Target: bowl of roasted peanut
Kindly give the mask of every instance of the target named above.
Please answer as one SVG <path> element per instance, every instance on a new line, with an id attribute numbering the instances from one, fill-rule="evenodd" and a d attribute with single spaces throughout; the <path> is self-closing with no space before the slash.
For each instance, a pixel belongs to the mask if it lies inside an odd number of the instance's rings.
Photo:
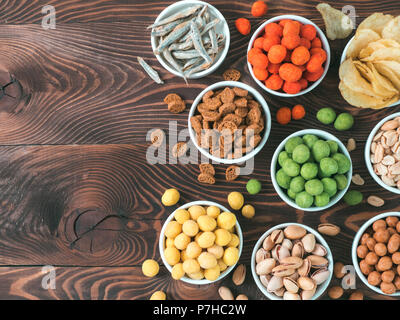
<path id="1" fill-rule="evenodd" d="M 365 148 L 365 161 L 370 174 L 378 184 L 387 190 L 400 195 L 400 112 L 397 112 L 390 115 L 379 122 L 371 132 L 368 138 Z"/>

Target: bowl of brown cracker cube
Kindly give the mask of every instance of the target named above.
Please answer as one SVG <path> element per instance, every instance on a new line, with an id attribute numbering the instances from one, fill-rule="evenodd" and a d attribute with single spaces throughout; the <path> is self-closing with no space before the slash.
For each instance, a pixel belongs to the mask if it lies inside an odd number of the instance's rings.
<path id="1" fill-rule="evenodd" d="M 189 133 L 192 142 L 201 153 L 201 154 L 217 163 L 230 164 L 236 164 L 244 162 L 254 157 L 263 148 L 267 141 L 270 133 L 271 125 L 271 117 L 268 105 L 260 93 L 251 87 L 243 83 L 235 81 L 222 81 L 214 84 L 206 88 L 197 96 L 192 105 L 189 113 L 188 122 Z"/>

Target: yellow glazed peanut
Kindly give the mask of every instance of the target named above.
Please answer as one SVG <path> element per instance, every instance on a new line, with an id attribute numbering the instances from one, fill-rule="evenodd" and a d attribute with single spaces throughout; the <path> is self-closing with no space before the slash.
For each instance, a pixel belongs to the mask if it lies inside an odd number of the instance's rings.
<path id="1" fill-rule="evenodd" d="M 188 210 L 190 214 L 192 220 L 193 220 L 197 221 L 198 217 L 202 215 L 206 215 L 206 211 L 203 206 L 197 205 L 193 205 L 195 206 L 191 206 Z"/>
<path id="2" fill-rule="evenodd" d="M 157 291 L 155 292 L 154 292 L 150 298 L 150 300 L 166 300 L 166 294 L 162 291 Z"/>
<path id="3" fill-rule="evenodd" d="M 248 205 L 243 206 L 242 211 L 242 215 L 247 218 L 250 219 L 254 217 L 255 213 L 255 209 L 252 205 L 246 204 Z"/>
<path id="4" fill-rule="evenodd" d="M 174 239 L 176 236 L 182 232 L 182 225 L 180 224 L 176 221 L 170 221 L 167 225 L 165 229 L 165 236 L 168 238 Z"/>
<path id="5" fill-rule="evenodd" d="M 190 237 L 183 233 L 180 233 L 179 235 L 175 237 L 174 242 L 175 247 L 180 250 L 182 250 L 186 249 L 188 244 L 189 244 L 191 240 Z"/>
<path id="6" fill-rule="evenodd" d="M 214 281 L 218 279 L 220 275 L 220 268 L 218 264 L 215 267 L 207 269 L 204 271 L 204 275 L 206 279 L 210 281 Z"/>
<path id="7" fill-rule="evenodd" d="M 198 225 L 201 231 L 213 231 L 216 227 L 217 224 L 215 219 L 207 215 L 201 215 L 203 216 L 199 216 L 197 220 Z"/>
<path id="8" fill-rule="evenodd" d="M 185 274 L 184 270 L 183 269 L 183 264 L 181 263 L 177 263 L 179 264 L 174 265 L 172 269 L 171 274 L 173 279 L 178 280 L 182 278 Z"/>
<path id="9" fill-rule="evenodd" d="M 187 251 L 186 250 L 182 250 L 180 254 L 180 260 L 183 262 L 189 258 L 187 255 Z"/>
<path id="10" fill-rule="evenodd" d="M 223 260 L 224 259 L 219 259 L 217 262 L 220 269 L 220 272 L 222 272 L 226 270 L 228 266 L 227 266 Z"/>
<path id="11" fill-rule="evenodd" d="M 179 200 L 180 199 L 180 195 L 178 191 L 176 189 L 170 188 L 172 189 L 167 189 L 164 193 L 161 200 L 164 206 L 172 206 L 176 204 Z"/>
<path id="12" fill-rule="evenodd" d="M 183 262 L 183 268 L 184 272 L 188 274 L 192 274 L 196 273 L 200 271 L 200 266 L 197 260 L 193 259 L 188 259 Z"/>
<path id="13" fill-rule="evenodd" d="M 194 259 L 198 257 L 201 254 L 202 250 L 202 249 L 197 242 L 192 242 L 190 243 L 189 243 L 186 249 L 186 254 L 188 258 Z"/>
<path id="14" fill-rule="evenodd" d="M 170 238 L 166 238 L 165 243 L 165 247 L 174 247 L 174 239 Z"/>
<path id="15" fill-rule="evenodd" d="M 218 229 L 214 232 L 216 237 L 215 239 L 215 243 L 220 246 L 225 246 L 230 242 L 232 237 L 230 232 L 228 230 L 224 229 L 220 228 L 222 229 Z"/>
<path id="16" fill-rule="evenodd" d="M 204 252 L 200 254 L 200 255 L 197 259 L 199 263 L 201 268 L 206 269 L 215 268 L 213 267 L 217 266 L 217 261 L 216 257 L 212 254 L 207 252 Z"/>
<path id="17" fill-rule="evenodd" d="M 164 255 L 167 262 L 169 264 L 172 266 L 176 264 L 180 261 L 181 257 L 179 250 L 174 247 L 169 247 L 164 250 Z"/>
<path id="18" fill-rule="evenodd" d="M 190 215 L 188 211 L 184 209 L 177 209 L 174 215 L 175 220 L 179 223 L 182 224 L 186 221 L 190 219 Z"/>
<path id="19" fill-rule="evenodd" d="M 201 269 L 200 271 L 195 273 L 189 274 L 188 275 L 191 279 L 196 280 L 202 280 L 204 277 L 204 273 Z"/>
<path id="20" fill-rule="evenodd" d="M 209 206 L 206 211 L 206 214 L 211 217 L 215 219 L 217 218 L 220 213 L 220 209 L 218 207 L 214 206 Z"/>
<path id="21" fill-rule="evenodd" d="M 229 230 L 230 229 L 234 227 L 236 223 L 236 216 L 232 213 L 228 212 L 224 212 L 220 214 L 217 219 L 217 223 L 218 227 Z"/>
<path id="22" fill-rule="evenodd" d="M 228 202 L 232 209 L 237 210 L 241 209 L 244 203 L 244 198 L 242 194 L 238 192 L 234 191 L 236 192 L 231 192 L 228 196 Z"/>
<path id="23" fill-rule="evenodd" d="M 233 265 L 238 261 L 239 257 L 239 251 L 237 248 L 233 247 L 229 247 L 225 250 L 223 258 L 224 263 L 228 266 L 232 266 Z"/>
<path id="24" fill-rule="evenodd" d="M 195 220 L 186 220 L 182 226 L 183 233 L 190 237 L 194 237 L 198 232 L 199 231 L 199 227 Z"/>
<path id="25" fill-rule="evenodd" d="M 224 251 L 223 247 L 215 244 L 211 247 L 207 248 L 207 251 L 212 254 L 218 259 L 222 258 Z"/>
<path id="26" fill-rule="evenodd" d="M 151 259 L 148 259 L 144 261 L 142 265 L 142 271 L 145 276 L 149 277 L 153 277 L 157 275 L 159 271 L 159 265 L 156 261 Z"/>
<path id="27" fill-rule="evenodd" d="M 201 248 L 208 248 L 215 244 L 216 235 L 212 232 L 203 232 L 199 237 L 197 240 L 197 242 Z"/>
<path id="28" fill-rule="evenodd" d="M 232 237 L 231 241 L 229 242 L 227 246 L 231 247 L 235 247 L 239 246 L 240 242 L 240 241 L 239 237 L 235 234 L 231 233 L 231 237 Z"/>

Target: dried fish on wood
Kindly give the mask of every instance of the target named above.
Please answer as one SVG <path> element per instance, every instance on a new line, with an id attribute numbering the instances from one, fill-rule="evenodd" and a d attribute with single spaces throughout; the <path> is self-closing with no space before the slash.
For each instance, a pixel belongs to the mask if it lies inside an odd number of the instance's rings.
<path id="1" fill-rule="evenodd" d="M 164 84 L 164 83 L 159 76 L 159 74 L 143 60 L 144 59 L 138 56 L 137 59 L 139 63 L 143 68 L 148 75 L 158 84 Z"/>
<path id="2" fill-rule="evenodd" d="M 201 7 L 201 5 L 195 5 L 197 6 L 190 7 L 181 11 L 177 12 L 177 13 L 170 16 L 169 17 L 157 22 L 157 23 L 151 25 L 147 27 L 147 29 L 152 28 L 154 28 L 158 26 L 167 24 L 176 20 L 188 17 L 196 13 Z"/>

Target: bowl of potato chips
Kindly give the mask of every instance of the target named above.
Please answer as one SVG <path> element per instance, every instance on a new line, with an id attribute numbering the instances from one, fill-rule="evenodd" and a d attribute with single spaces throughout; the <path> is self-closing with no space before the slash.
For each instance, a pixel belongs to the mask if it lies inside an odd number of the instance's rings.
<path id="1" fill-rule="evenodd" d="M 388 14 L 374 13 L 363 21 L 358 27 L 354 37 L 349 41 L 344 50 L 341 59 L 341 65 L 339 71 L 339 79 L 340 77 L 339 89 L 344 99 L 350 104 L 356 107 L 378 109 L 394 106 L 400 104 L 400 16 L 394 17 Z"/>

